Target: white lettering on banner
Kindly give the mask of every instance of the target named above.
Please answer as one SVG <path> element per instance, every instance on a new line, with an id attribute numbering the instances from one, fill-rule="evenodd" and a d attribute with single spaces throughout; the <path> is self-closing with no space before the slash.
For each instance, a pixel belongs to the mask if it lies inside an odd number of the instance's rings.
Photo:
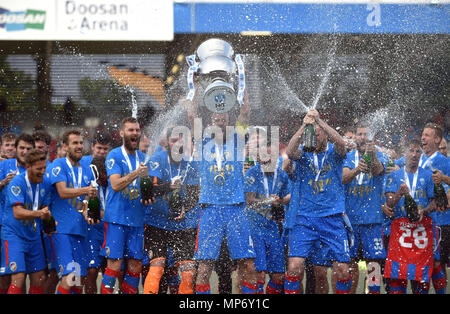
<path id="1" fill-rule="evenodd" d="M 81 3 L 74 0 L 67 0 L 65 3 L 65 13 L 69 19 L 67 27 L 68 30 L 74 31 L 78 29 L 82 34 L 86 34 L 90 32 L 96 32 L 98 31 L 103 32 L 114 31 L 112 32 L 120 31 L 124 32 L 128 31 L 128 22 L 123 18 L 128 18 L 129 9 L 127 4 L 116 4 L 112 3 L 108 4 L 88 3 Z"/>
<path id="2" fill-rule="evenodd" d="M 102 21 L 95 20 L 91 21 L 86 17 L 84 17 L 81 22 L 80 31 L 84 32 L 92 30 L 93 31 L 97 30 L 104 31 L 127 31 L 128 29 L 128 25 L 127 21 L 123 20 L 121 21 L 106 21 L 102 20 Z"/>
<path id="3" fill-rule="evenodd" d="M 367 4 L 367 10 L 370 11 L 371 11 L 368 15 L 366 21 L 368 26 L 373 26 L 377 27 L 381 25 L 381 9 L 380 4 L 376 3 L 371 3 Z"/>
<path id="4" fill-rule="evenodd" d="M 172 0 L 135 0 L 131 1 L 121 0 L 63 0 L 57 8 L 57 23 L 58 31 L 64 33 L 65 39 L 88 40 L 173 40 L 173 4 Z"/>
<path id="5" fill-rule="evenodd" d="M 69 15 L 76 13 L 80 15 L 90 14 L 93 15 L 99 14 L 100 15 L 107 15 L 105 14 L 114 15 L 127 15 L 129 10 L 128 5 L 126 4 L 118 4 L 120 5 L 112 4 L 101 4 L 93 3 L 89 4 L 77 3 L 73 0 L 67 0 L 65 4 L 65 13 Z"/>

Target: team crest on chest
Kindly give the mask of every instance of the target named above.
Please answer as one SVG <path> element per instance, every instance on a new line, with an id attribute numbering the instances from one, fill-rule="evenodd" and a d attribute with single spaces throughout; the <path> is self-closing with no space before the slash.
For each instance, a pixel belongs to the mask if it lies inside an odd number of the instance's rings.
<path id="1" fill-rule="evenodd" d="M 155 161 L 155 162 L 150 161 L 149 164 L 149 165 L 151 169 L 152 170 L 154 171 L 155 170 L 159 167 L 159 163 Z"/>
<path id="2" fill-rule="evenodd" d="M 18 194 L 19 196 L 21 192 L 21 188 L 18 186 L 13 186 L 11 187 L 11 191 L 17 198 Z"/>
<path id="3" fill-rule="evenodd" d="M 115 160 L 111 158 L 111 160 L 110 158 L 107 162 L 107 165 L 108 169 L 112 169 L 114 165 L 115 161 Z"/>
<path id="4" fill-rule="evenodd" d="M 54 177 L 58 176 L 61 170 L 61 167 L 58 166 L 58 167 L 53 168 L 52 171 L 53 176 L 56 176 Z"/>

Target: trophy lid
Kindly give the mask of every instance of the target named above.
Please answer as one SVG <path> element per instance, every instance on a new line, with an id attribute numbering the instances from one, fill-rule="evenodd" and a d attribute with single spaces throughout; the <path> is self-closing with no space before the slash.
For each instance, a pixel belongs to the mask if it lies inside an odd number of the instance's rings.
<path id="1" fill-rule="evenodd" d="M 213 38 L 207 40 L 200 45 L 197 49 L 196 53 L 201 62 L 202 61 L 212 56 L 222 56 L 228 58 L 232 58 L 234 54 L 234 51 L 231 45 L 227 42 L 223 40 L 217 38 Z"/>

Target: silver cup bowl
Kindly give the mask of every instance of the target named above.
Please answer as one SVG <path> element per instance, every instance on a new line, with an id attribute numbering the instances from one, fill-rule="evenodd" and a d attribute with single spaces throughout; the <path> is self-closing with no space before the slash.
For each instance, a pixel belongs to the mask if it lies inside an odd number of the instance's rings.
<path id="1" fill-rule="evenodd" d="M 234 51 L 232 47 L 228 42 L 216 38 L 212 38 L 202 43 L 198 48 L 196 52 L 197 57 L 200 61 L 198 71 L 200 83 L 204 87 L 203 104 L 211 111 L 219 113 L 225 113 L 232 109 L 236 103 L 236 94 L 234 86 L 237 66 L 234 61 Z"/>
<path id="2" fill-rule="evenodd" d="M 202 61 L 210 57 L 215 56 L 222 56 L 227 58 L 232 59 L 234 55 L 234 51 L 231 45 L 227 42 L 223 40 L 215 38 L 207 40 L 200 45 L 197 49 L 196 53 L 198 58 Z"/>

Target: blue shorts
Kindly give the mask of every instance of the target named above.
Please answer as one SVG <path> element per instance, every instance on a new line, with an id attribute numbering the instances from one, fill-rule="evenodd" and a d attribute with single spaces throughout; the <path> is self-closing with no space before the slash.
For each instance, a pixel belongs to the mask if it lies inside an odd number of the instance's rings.
<path id="1" fill-rule="evenodd" d="M 126 258 L 129 259 L 142 260 L 144 256 L 144 227 L 136 227 L 128 226 L 112 223 L 105 223 L 105 238 L 100 253 L 103 256 L 110 259 L 122 259 Z"/>
<path id="2" fill-rule="evenodd" d="M 203 208 L 201 213 L 196 243 L 194 258 L 196 260 L 217 260 L 219 256 L 220 250 L 224 237 L 226 239 L 231 259 L 242 259 L 255 258 L 256 256 L 251 235 L 249 223 L 245 213 L 243 204 L 231 205 L 216 205 L 210 204 Z"/>
<path id="3" fill-rule="evenodd" d="M 306 258 L 312 253 L 314 248 L 319 248 L 325 252 L 323 255 L 328 256 L 331 260 L 343 263 L 350 262 L 348 233 L 344 221 L 342 214 L 323 217 L 310 217 L 298 215 L 296 218 L 295 224 L 289 234 L 288 257 L 301 257 Z M 321 254 L 318 251 L 314 254 Z"/>
<path id="4" fill-rule="evenodd" d="M 352 225 L 354 231 L 355 241 L 354 245 L 350 247 L 350 254 L 351 258 L 356 259 L 385 259 L 387 255 L 383 244 L 382 233 L 382 228 L 383 228 L 381 224 L 366 224 L 362 225 Z M 360 251 L 363 255 L 361 257 Z"/>
<path id="5" fill-rule="evenodd" d="M 308 257 L 308 259 L 312 265 L 318 266 L 322 266 L 331 267 L 332 265 L 332 261 L 331 263 L 332 258 L 330 254 L 329 249 L 328 247 L 323 247 L 325 246 L 318 242 L 316 242 Z"/>
<path id="6" fill-rule="evenodd" d="M 22 240 L 18 237 L 11 235 L 7 239 L 3 239 L 2 242 L 1 266 L 0 271 L 2 275 L 5 275 L 19 273 L 34 273 L 46 269 L 46 261 L 41 239 L 31 242 Z"/>
<path id="7" fill-rule="evenodd" d="M 251 233 L 254 245 L 255 253 L 256 251 L 255 267 L 257 271 L 264 271 L 270 273 L 285 273 L 284 248 L 281 236 L 280 235 L 278 225 L 273 224 L 269 227 L 259 227 L 252 225 L 251 228 Z"/>
<path id="8" fill-rule="evenodd" d="M 95 239 L 88 239 L 87 252 L 88 269 L 89 268 L 100 268 L 104 260 L 104 256 L 100 255 L 100 250 L 103 243 L 103 240 Z"/>
<path id="9" fill-rule="evenodd" d="M 59 277 L 61 278 L 73 273 L 77 276 L 83 277 L 87 275 L 87 240 L 84 236 L 58 233 L 54 233 L 52 236 L 53 244 L 55 249 L 59 271 L 58 272 Z"/>
<path id="10" fill-rule="evenodd" d="M 43 235 L 44 247 L 46 257 L 46 261 L 48 270 L 58 269 L 58 265 L 57 261 L 56 254 L 53 243 L 52 235 L 49 235 L 44 233 Z"/>

